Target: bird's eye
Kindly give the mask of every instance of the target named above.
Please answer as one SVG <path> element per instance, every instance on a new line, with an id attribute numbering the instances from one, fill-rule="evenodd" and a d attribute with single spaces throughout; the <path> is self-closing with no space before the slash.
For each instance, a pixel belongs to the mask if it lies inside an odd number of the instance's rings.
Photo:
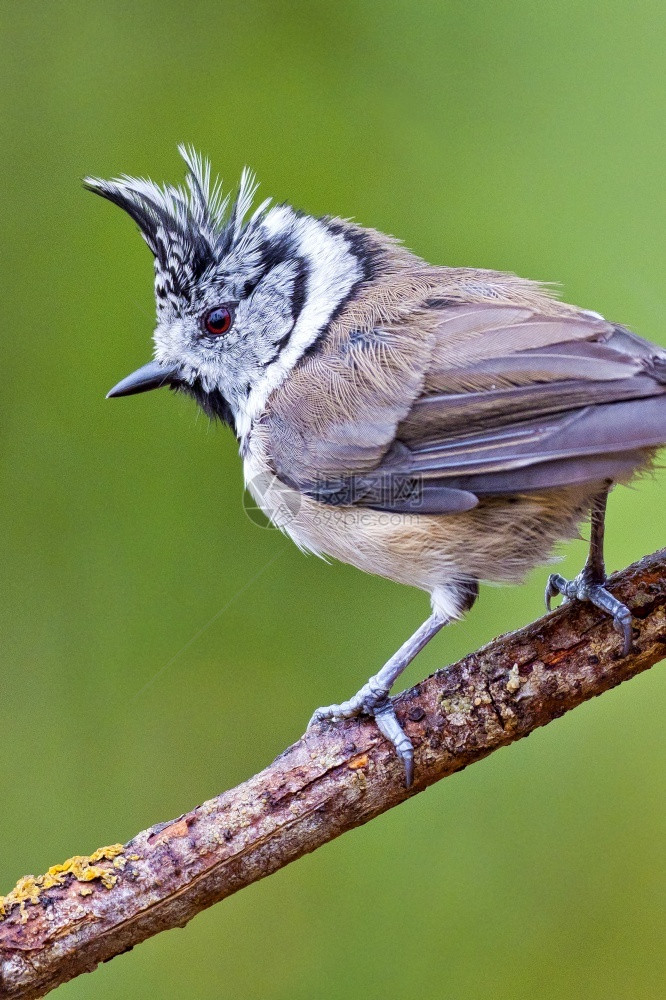
<path id="1" fill-rule="evenodd" d="M 229 308 L 225 306 L 217 306 L 205 313 L 203 317 L 203 325 L 205 332 L 213 336 L 220 336 L 226 333 L 230 328 L 232 321 L 232 314 Z"/>

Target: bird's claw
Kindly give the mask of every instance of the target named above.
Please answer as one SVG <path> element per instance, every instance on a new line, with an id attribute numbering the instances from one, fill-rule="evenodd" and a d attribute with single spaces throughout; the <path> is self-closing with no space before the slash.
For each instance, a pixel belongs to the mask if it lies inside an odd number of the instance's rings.
<path id="1" fill-rule="evenodd" d="M 545 605 L 548 612 L 552 610 L 551 604 L 553 598 L 559 594 L 559 590 L 554 586 L 553 579 L 553 573 L 548 579 L 544 595 Z"/>
<path id="2" fill-rule="evenodd" d="M 341 704 L 318 708 L 314 713 L 308 724 L 308 729 L 315 723 L 325 721 L 336 722 L 363 714 L 372 715 L 382 735 L 392 743 L 404 767 L 406 788 L 412 787 L 414 767 L 414 750 L 411 742 L 398 721 L 393 704 L 385 690 L 367 691 L 367 685 L 356 696 Z"/>
<path id="3" fill-rule="evenodd" d="M 559 574 L 551 574 L 546 587 L 545 596 L 546 607 L 550 611 L 551 599 L 559 593 L 567 600 L 587 601 L 608 614 L 613 620 L 614 629 L 623 636 L 623 645 L 622 656 L 626 657 L 630 651 L 632 638 L 632 616 L 630 610 L 613 596 L 605 587 L 605 581 L 599 582 L 592 582 L 583 570 L 574 580 L 567 580 Z"/>

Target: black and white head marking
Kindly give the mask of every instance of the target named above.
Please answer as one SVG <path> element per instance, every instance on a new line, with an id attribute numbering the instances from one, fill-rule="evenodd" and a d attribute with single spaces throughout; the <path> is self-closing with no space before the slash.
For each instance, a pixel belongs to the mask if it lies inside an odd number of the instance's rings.
<path id="1" fill-rule="evenodd" d="M 235 201 L 223 195 L 219 181 L 211 182 L 210 166 L 191 148 L 179 147 L 188 169 L 185 186 L 162 185 L 124 175 L 111 181 L 87 178 L 85 186 L 123 208 L 134 219 L 154 256 L 157 325 L 154 336 L 156 360 L 178 370 L 178 385 L 192 393 L 211 414 L 233 419 L 239 438 L 244 439 L 270 396 L 304 354 L 317 342 L 336 314 L 369 275 L 373 256 L 362 240 L 354 239 L 341 223 L 305 215 L 284 204 L 271 207 L 269 199 L 249 214 L 257 187 L 252 175 L 245 169 Z M 225 336 L 208 337 L 203 317 L 220 304 L 232 310 L 233 324 Z"/>

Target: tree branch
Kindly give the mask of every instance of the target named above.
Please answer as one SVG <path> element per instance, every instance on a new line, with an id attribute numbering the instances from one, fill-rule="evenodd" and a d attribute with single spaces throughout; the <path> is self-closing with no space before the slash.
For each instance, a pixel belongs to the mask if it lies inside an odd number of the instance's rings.
<path id="1" fill-rule="evenodd" d="M 23 879 L 0 907 L 0 998 L 34 998 L 161 931 L 183 925 L 198 912 L 394 806 L 434 782 L 461 769 L 641 671 L 666 656 L 666 548 L 612 577 L 611 590 L 634 612 L 634 641 L 628 658 L 620 658 L 621 639 L 604 616 L 588 605 L 569 605 L 515 633 L 501 638 L 398 696 L 397 714 L 416 747 L 414 788 L 405 790 L 402 766 L 372 723 L 364 719 L 316 727 L 256 776 L 172 821 L 149 828 L 124 846 L 116 845 L 52 868 L 44 877 Z"/>

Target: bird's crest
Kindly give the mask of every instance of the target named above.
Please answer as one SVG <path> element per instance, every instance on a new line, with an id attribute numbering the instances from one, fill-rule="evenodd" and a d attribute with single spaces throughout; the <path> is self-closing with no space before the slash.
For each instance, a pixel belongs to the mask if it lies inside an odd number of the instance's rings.
<path id="1" fill-rule="evenodd" d="M 270 204 L 270 199 L 266 200 L 248 217 L 258 185 L 252 172 L 245 168 L 242 173 L 238 191 L 234 200 L 224 193 L 219 179 L 212 180 L 210 163 L 190 146 L 180 145 L 179 151 L 187 166 L 186 182 L 182 185 L 160 185 L 148 179 L 124 175 L 110 180 L 88 177 L 84 179 L 84 186 L 122 208 L 136 223 L 155 258 L 157 300 L 187 297 L 195 285 L 241 242 L 264 216 Z"/>

